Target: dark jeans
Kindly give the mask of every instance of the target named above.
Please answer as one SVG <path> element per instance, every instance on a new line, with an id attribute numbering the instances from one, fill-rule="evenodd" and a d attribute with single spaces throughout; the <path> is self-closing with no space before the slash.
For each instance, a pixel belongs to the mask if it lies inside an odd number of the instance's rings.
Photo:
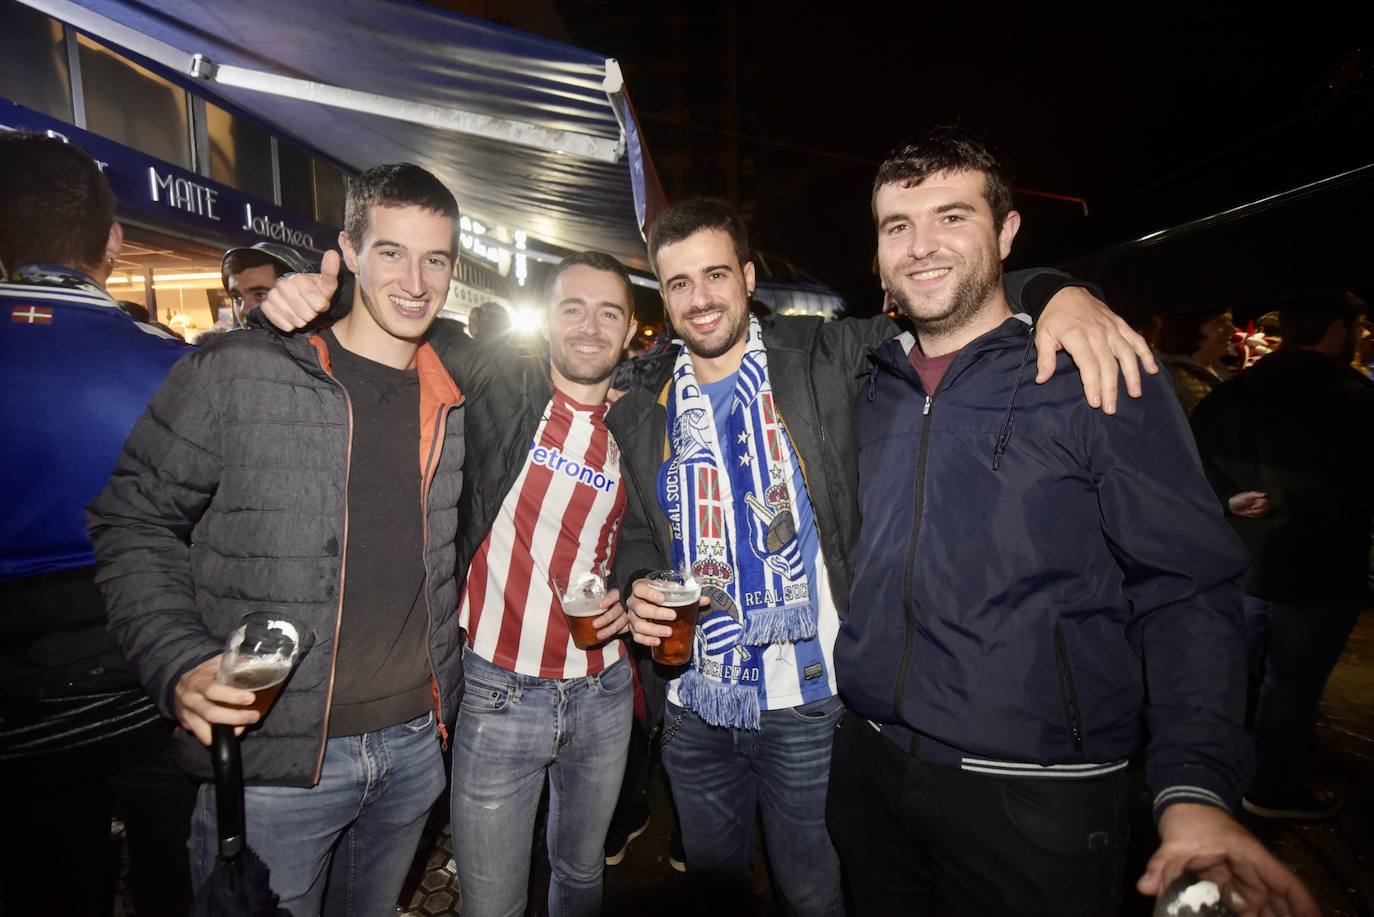
<path id="1" fill-rule="evenodd" d="M 1038 914 L 1081 915 L 1115 914 L 1122 891 L 1128 835 L 1127 780 L 1124 770 L 1096 778 L 1014 778 L 976 773 L 927 762 L 898 748 L 862 719 L 847 713 L 835 734 L 826 819 L 842 864 L 847 899 L 851 915 L 925 914 L 938 915 Z"/>
<path id="2" fill-rule="evenodd" d="M 1328 677 L 1338 661 L 1363 603 L 1359 598 L 1313 605 L 1282 604 L 1246 596 L 1244 601 L 1251 681 L 1256 690 L 1253 730 L 1256 746 L 1256 775 L 1246 796 L 1267 801 L 1280 801 L 1302 788 L 1301 772 L 1318 714 L 1318 705 Z"/>
<path id="3" fill-rule="evenodd" d="M 710 726 L 694 713 L 687 713 L 661 755 L 669 774 L 687 860 L 688 879 L 699 907 L 717 913 L 747 912 L 751 903 L 755 815 L 761 815 L 764 841 L 781 910 L 784 914 L 828 917 L 843 914 L 838 860 L 825 830 L 825 799 L 832 732 L 843 708 L 836 697 L 797 707 L 763 711 L 759 731 Z M 684 710 L 670 702 L 666 705 L 665 728 L 670 728 Z"/>

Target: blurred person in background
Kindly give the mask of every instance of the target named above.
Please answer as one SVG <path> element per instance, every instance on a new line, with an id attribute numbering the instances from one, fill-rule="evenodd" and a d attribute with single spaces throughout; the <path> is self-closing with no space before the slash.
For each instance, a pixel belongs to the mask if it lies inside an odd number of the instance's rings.
<path id="1" fill-rule="evenodd" d="M 1374 381 L 1374 322 L 1371 322 L 1371 314 L 1366 300 L 1355 293 L 1349 292 L 1345 294 L 1354 307 L 1358 317 L 1353 329 L 1356 340 L 1354 346 L 1354 368 L 1367 378 Z"/>
<path id="2" fill-rule="evenodd" d="M 222 259 L 222 281 L 232 307 L 234 328 L 246 327 L 248 314 L 263 302 L 279 277 L 289 273 L 307 273 L 314 269 L 297 250 L 279 243 L 260 241 L 251 246 L 233 248 L 226 251 Z"/>
<path id="3" fill-rule="evenodd" d="M 488 302 L 474 308 L 470 313 L 468 319 L 468 334 L 481 345 L 489 345 L 505 342 L 510 330 L 510 317 L 506 309 L 498 303 Z"/>
<path id="4" fill-rule="evenodd" d="M 174 337 L 127 315 L 103 288 L 123 242 L 112 191 L 95 162 L 78 148 L 45 136 L 12 132 L 0 138 L 0 258 L 12 271 L 0 288 L 0 379 L 6 392 L 0 414 L 6 445 L 0 456 L 0 800 L 8 826 L 0 838 L 0 913 L 57 915 L 110 914 L 117 875 L 108 851 L 113 813 L 124 819 L 129 845 L 132 888 L 140 915 L 184 915 L 190 894 L 186 847 L 194 787 L 167 756 L 173 729 L 134 679 L 105 627 L 105 607 L 94 584 L 95 561 L 82 510 L 108 479 L 125 438 L 173 363 L 193 349 Z M 95 858 L 95 881 L 71 881 L 73 866 Z"/>
<path id="5" fill-rule="evenodd" d="M 1374 486 L 1368 467 L 1374 447 L 1374 385 L 1351 368 L 1358 336 L 1357 306 L 1339 293 L 1288 303 L 1280 309 L 1281 348 L 1204 398 L 1191 417 L 1204 467 L 1233 527 L 1252 553 L 1245 602 L 1257 770 L 1242 803 L 1249 812 L 1267 818 L 1321 818 L 1334 814 L 1341 801 L 1334 791 L 1314 786 L 1302 771 L 1323 690 L 1361 611 L 1368 603 L 1367 580 Z"/>
<path id="6" fill-rule="evenodd" d="M 1221 360 L 1233 352 L 1231 342 L 1235 329 L 1229 309 L 1214 309 L 1163 315 L 1155 347 L 1162 357 L 1161 361 L 1173 381 L 1175 391 L 1186 414 L 1190 414 L 1197 404 L 1222 382 L 1229 373 Z"/>

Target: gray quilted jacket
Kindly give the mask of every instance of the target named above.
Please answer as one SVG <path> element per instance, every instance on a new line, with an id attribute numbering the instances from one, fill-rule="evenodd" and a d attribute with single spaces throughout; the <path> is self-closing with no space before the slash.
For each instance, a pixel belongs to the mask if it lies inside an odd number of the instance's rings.
<path id="1" fill-rule="evenodd" d="M 316 642 L 261 725 L 245 734 L 242 749 L 245 780 L 254 784 L 310 786 L 318 782 L 327 734 L 344 579 L 351 416 L 346 391 L 331 377 L 326 343 L 317 336 L 282 337 L 251 329 L 226 335 L 177 363 L 132 431 L 107 487 L 87 509 L 111 631 L 149 694 L 168 716 L 174 716 L 174 689 L 182 674 L 221 651 L 225 636 L 251 611 L 278 610 L 312 627 Z M 419 463 L 426 521 L 424 558 L 430 629 L 430 652 L 440 733 L 456 714 L 462 688 L 461 645 L 456 615 L 455 538 L 464 453 L 462 396 L 427 344 L 416 355 L 421 384 Z M 209 779 L 209 753 L 188 733 L 178 735 L 177 760 L 190 774 Z"/>

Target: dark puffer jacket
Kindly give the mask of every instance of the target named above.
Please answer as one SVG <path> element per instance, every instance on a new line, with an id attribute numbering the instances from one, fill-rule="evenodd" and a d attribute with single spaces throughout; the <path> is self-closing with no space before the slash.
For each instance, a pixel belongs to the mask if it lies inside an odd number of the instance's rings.
<path id="1" fill-rule="evenodd" d="M 330 374 L 327 347 L 318 336 L 281 337 L 253 329 L 225 336 L 178 363 L 132 431 L 109 484 L 88 510 L 111 631 L 146 689 L 166 714 L 174 717 L 174 689 L 182 674 L 221 652 L 225 637 L 249 612 L 278 610 L 314 629 L 315 645 L 288 682 L 270 716 L 242 742 L 245 779 L 254 784 L 309 786 L 317 782 L 326 740 L 341 608 L 347 526 L 346 499 L 351 443 L 351 411 L 346 393 Z M 456 617 L 455 536 L 464 454 L 462 397 L 431 348 L 423 346 L 418 353 L 421 424 L 417 472 L 423 475 L 426 586 L 436 703 L 442 724 L 456 713 L 462 685 L 460 636 Z M 210 756 L 188 732 L 178 736 L 178 762 L 193 775 L 210 776 Z"/>

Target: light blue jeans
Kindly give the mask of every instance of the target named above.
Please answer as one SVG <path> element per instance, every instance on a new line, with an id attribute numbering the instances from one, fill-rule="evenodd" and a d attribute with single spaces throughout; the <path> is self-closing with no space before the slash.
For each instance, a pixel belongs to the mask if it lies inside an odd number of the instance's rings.
<path id="1" fill-rule="evenodd" d="M 315 787 L 250 786 L 245 789 L 246 841 L 269 867 L 272 888 L 292 917 L 315 917 L 320 914 L 355 917 L 393 917 L 405 876 L 413 859 L 429 812 L 442 793 L 446 777 L 433 711 L 410 721 L 361 735 L 328 739 L 320 781 Z M 218 847 L 213 783 L 201 787 L 192 821 L 189 845 L 194 885 L 198 889 L 215 865 Z"/>
<path id="2" fill-rule="evenodd" d="M 596 676 L 558 680 L 516 674 L 465 651 L 464 668 L 466 688 L 454 734 L 451 809 L 452 835 L 464 917 L 519 917 L 525 911 L 534 821 L 547 772 L 550 789 L 547 844 L 551 867 L 548 912 L 553 917 L 593 917 L 601 912 L 604 843 L 623 777 L 633 713 L 633 693 L 629 658 L 621 659 Z"/>

